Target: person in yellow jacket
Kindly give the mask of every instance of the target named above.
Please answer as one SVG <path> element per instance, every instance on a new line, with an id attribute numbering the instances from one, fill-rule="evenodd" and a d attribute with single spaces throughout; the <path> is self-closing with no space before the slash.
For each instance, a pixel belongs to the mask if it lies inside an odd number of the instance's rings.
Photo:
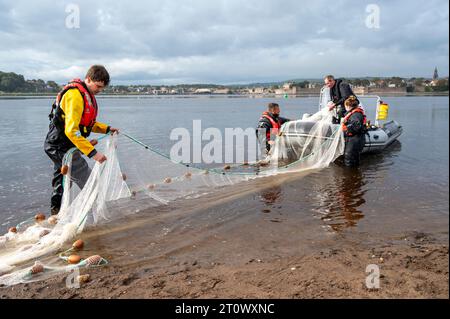
<path id="1" fill-rule="evenodd" d="M 98 108 L 95 95 L 99 93 L 109 84 L 110 78 L 106 69 L 100 65 L 95 65 L 90 67 L 85 77 L 85 80 L 75 79 L 69 82 L 57 96 L 49 116 L 50 119 L 49 130 L 44 143 L 44 150 L 54 164 L 54 172 L 52 182 L 53 191 L 51 198 L 51 215 L 59 213 L 63 192 L 63 176 L 61 170 L 63 157 L 69 149 L 76 147 L 80 152 L 73 153 L 71 176 L 80 188 L 83 188 L 90 174 L 90 169 L 86 161 L 83 159 L 82 154 L 102 164 L 107 159 L 105 155 L 95 149 L 96 140 L 89 141 L 87 138 L 91 132 L 105 134 L 118 132 L 118 130 L 96 120 L 98 113 Z"/>

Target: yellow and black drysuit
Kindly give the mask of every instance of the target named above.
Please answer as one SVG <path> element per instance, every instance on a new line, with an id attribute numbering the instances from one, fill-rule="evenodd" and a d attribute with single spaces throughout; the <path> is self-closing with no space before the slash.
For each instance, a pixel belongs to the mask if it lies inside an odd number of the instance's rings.
<path id="1" fill-rule="evenodd" d="M 68 150 L 75 147 L 80 151 L 73 154 L 71 173 L 72 178 L 81 189 L 89 178 L 90 171 L 89 166 L 82 157 L 83 154 L 91 158 L 97 153 L 93 145 L 87 139 L 91 132 L 107 134 L 111 128 L 107 125 L 96 121 L 98 111 L 98 107 L 94 95 L 90 93 L 85 83 L 78 79 L 70 81 L 58 95 L 52 107 L 52 111 L 49 116 L 50 119 L 49 130 L 44 143 L 44 149 L 46 153 L 54 163 L 54 173 L 52 182 L 53 190 L 51 198 L 51 210 L 52 214 L 58 213 L 61 205 L 63 190 L 62 182 L 63 178 L 61 171 L 63 157 Z"/>

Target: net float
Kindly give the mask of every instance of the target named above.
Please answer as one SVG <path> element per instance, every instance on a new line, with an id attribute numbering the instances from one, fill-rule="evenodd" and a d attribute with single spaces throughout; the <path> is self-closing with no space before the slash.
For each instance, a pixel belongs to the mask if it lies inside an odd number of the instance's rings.
<path id="1" fill-rule="evenodd" d="M 36 264 L 30 269 L 29 273 L 33 275 L 34 274 L 42 273 L 44 270 L 44 266 L 41 264 Z"/>
<path id="2" fill-rule="evenodd" d="M 150 184 L 146 187 L 150 190 L 152 190 L 157 186 L 154 184 Z"/>
<path id="3" fill-rule="evenodd" d="M 77 255 L 70 255 L 67 260 L 69 262 L 67 263 L 73 264 L 77 264 L 81 261 L 81 257 Z"/>
<path id="4" fill-rule="evenodd" d="M 127 179 L 127 175 L 124 173 L 122 173 L 122 177 L 123 181 L 126 181 Z"/>
<path id="5" fill-rule="evenodd" d="M 48 219 L 49 224 L 54 225 L 56 225 L 58 221 L 57 217 L 53 216 L 50 216 Z"/>
<path id="6" fill-rule="evenodd" d="M 85 283 L 89 281 L 90 279 L 90 275 L 88 274 L 84 274 L 86 275 L 81 275 L 77 276 L 77 282 L 81 283 Z"/>
<path id="7" fill-rule="evenodd" d="M 84 245 L 84 244 L 83 240 L 79 239 L 75 241 L 72 246 L 73 249 L 79 250 L 83 249 Z"/>
<path id="8" fill-rule="evenodd" d="M 46 217 L 43 213 L 39 213 L 35 215 L 35 220 L 38 222 L 44 221 L 46 218 Z"/>
<path id="9" fill-rule="evenodd" d="M 244 162 L 243 165 L 244 166 L 248 166 L 250 164 L 248 162 Z"/>
<path id="10" fill-rule="evenodd" d="M 164 183 L 171 183 L 172 181 L 173 180 L 169 177 L 168 177 L 164 179 Z"/>
<path id="11" fill-rule="evenodd" d="M 87 266 L 97 266 L 102 264 L 103 258 L 101 256 L 97 255 L 95 255 L 88 257 L 85 261 Z"/>
<path id="12" fill-rule="evenodd" d="M 192 175 L 192 173 L 191 172 L 187 172 L 185 175 L 186 178 L 190 178 Z"/>
<path id="13" fill-rule="evenodd" d="M 17 228 L 15 227 L 10 227 L 8 230 L 8 232 L 15 233 L 17 233 Z"/>
<path id="14" fill-rule="evenodd" d="M 98 141 L 95 139 L 91 139 L 93 140 L 90 140 L 91 145 L 94 146 L 98 144 Z"/>
<path id="15" fill-rule="evenodd" d="M 231 168 L 231 166 L 229 165 L 225 165 L 223 169 L 226 170 L 232 169 Z"/>
<path id="16" fill-rule="evenodd" d="M 66 175 L 67 174 L 69 169 L 68 165 L 63 165 L 61 168 L 61 173 L 62 175 Z"/>

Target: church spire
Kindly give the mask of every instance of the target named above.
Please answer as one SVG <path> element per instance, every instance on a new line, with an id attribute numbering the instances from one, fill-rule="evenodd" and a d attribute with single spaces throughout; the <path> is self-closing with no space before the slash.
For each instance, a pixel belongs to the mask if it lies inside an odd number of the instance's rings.
<path id="1" fill-rule="evenodd" d="M 439 77 L 437 68 L 436 66 L 434 72 L 433 76 L 433 80 L 437 80 Z"/>

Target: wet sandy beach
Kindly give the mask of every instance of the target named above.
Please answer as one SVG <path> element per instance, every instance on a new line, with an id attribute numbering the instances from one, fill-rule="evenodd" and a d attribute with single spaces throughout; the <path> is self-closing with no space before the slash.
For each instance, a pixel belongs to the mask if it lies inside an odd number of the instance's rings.
<path id="1" fill-rule="evenodd" d="M 78 289 L 66 288 L 66 274 L 43 281 L 0 288 L 0 298 L 417 298 L 448 298 L 448 218 L 436 216 L 423 220 L 422 215 L 411 210 L 408 215 L 392 214 L 375 199 L 372 204 L 370 193 L 376 195 L 374 182 L 367 189 L 363 179 L 354 178 L 355 171 L 347 172 L 333 164 L 331 168 L 305 175 L 283 176 L 265 178 L 232 188 L 224 188 L 199 199 L 179 200 L 167 206 L 149 209 L 136 215 L 89 229 L 80 237 L 87 242 L 82 257 L 99 254 L 108 259 L 111 264 L 101 268 L 80 270 L 91 275 L 91 280 Z M 380 289 L 366 288 L 366 267 L 370 264 L 377 264 L 380 270 Z M 336 185 L 350 177 L 355 187 L 346 186 L 344 191 Z M 377 214 L 371 217 L 371 209 L 377 210 Z"/>

